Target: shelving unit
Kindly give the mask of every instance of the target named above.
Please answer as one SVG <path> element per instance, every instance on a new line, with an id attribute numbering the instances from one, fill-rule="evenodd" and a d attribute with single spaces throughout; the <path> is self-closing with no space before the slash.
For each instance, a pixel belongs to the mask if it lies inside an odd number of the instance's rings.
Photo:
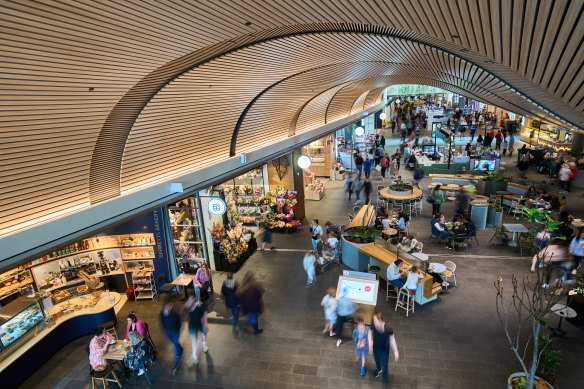
<path id="1" fill-rule="evenodd" d="M 175 255 L 179 269 L 183 261 L 198 261 L 202 258 L 206 258 L 203 240 L 204 238 L 204 232 L 201 221 L 200 204 L 197 197 L 189 197 L 184 199 L 172 206 L 168 206 L 170 226 L 174 248 Z"/>
<path id="2" fill-rule="evenodd" d="M 330 135 L 309 144 L 303 147 L 303 153 L 311 158 L 312 162 L 310 168 L 312 172 L 321 177 L 330 177 L 330 172 L 334 157 L 334 137 Z"/>
<path id="3" fill-rule="evenodd" d="M 132 271 L 132 283 L 134 290 L 136 300 L 140 300 L 145 299 L 152 300 L 156 297 L 157 293 L 153 270 L 144 270 L 140 271 Z"/>
<path id="4" fill-rule="evenodd" d="M 0 300 L 4 299 L 18 292 L 21 288 L 33 283 L 33 279 L 31 275 L 29 270 L 23 266 L 20 266 L 16 268 L 4 273 L 0 274 Z"/>
<path id="5" fill-rule="evenodd" d="M 146 247 L 142 247 L 126 248 L 120 249 L 121 257 L 122 255 L 122 260 L 138 259 L 147 258 L 155 258 L 154 250 L 152 246 L 148 246 Z"/>

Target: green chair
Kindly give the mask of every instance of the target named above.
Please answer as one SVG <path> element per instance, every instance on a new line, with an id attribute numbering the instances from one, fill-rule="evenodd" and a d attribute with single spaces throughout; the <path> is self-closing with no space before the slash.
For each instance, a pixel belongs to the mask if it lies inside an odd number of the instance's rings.
<path id="1" fill-rule="evenodd" d="M 456 234 L 452 239 L 452 245 L 454 253 L 456 252 L 456 249 L 460 248 L 464 249 L 465 247 L 467 251 L 467 255 L 469 252 L 469 243 L 468 236 L 465 234 Z"/>
<path id="2" fill-rule="evenodd" d="M 535 238 L 528 233 L 521 233 L 519 234 L 518 243 L 518 247 L 520 248 L 520 252 L 521 258 L 522 260 L 523 254 L 523 250 L 527 250 L 529 255 L 532 251 L 532 250 L 535 251 L 536 247 L 535 242 Z"/>
<path id="3" fill-rule="evenodd" d="M 469 242 L 470 243 L 471 243 L 473 236 L 477 244 L 477 246 L 480 246 L 479 243 L 477 236 L 477 232 L 476 230 L 471 233 L 468 234 Z"/>
<path id="4" fill-rule="evenodd" d="M 491 245 L 491 242 L 495 239 L 497 239 L 503 242 L 504 245 L 508 240 L 509 242 L 509 237 L 501 228 L 494 226 L 496 227 L 493 227 L 494 232 L 493 235 L 489 241 L 488 245 Z"/>

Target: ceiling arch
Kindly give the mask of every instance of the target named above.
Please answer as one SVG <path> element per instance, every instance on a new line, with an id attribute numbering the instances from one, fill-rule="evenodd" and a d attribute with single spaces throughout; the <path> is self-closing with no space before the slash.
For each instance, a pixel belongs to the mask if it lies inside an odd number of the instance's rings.
<path id="1" fill-rule="evenodd" d="M 449 69 L 450 74 L 469 83 L 459 87 L 491 102 L 497 97 L 530 114 L 560 124 L 565 121 L 574 127 L 584 128 L 584 44 L 583 3 L 578 1 L 518 1 L 458 0 L 454 8 L 447 2 L 420 0 L 406 4 L 397 0 L 364 3 L 356 0 L 329 3 L 313 0 L 291 0 L 284 3 L 260 0 L 231 2 L 228 10 L 219 2 L 176 2 L 79 0 L 73 3 L 14 0 L 0 4 L 0 18 L 5 29 L 0 39 L 2 49 L 0 105 L 0 187 L 0 234 L 59 211 L 64 212 L 115 197 L 122 193 L 120 170 L 127 151 L 128 162 L 152 151 L 152 144 L 129 134 L 139 116 L 160 122 L 165 119 L 147 109 L 150 101 L 189 71 L 217 58 L 275 38 L 304 34 L 321 35 L 358 33 L 372 37 L 392 37 L 401 42 L 391 54 L 399 62 L 422 44 L 420 63 Z M 170 126 L 181 126 L 186 113 L 166 100 Z M 250 84 L 251 91 L 240 95 L 246 106 L 261 90 Z M 228 107 L 241 116 L 242 110 L 227 97 L 215 101 L 228 104 L 214 108 Z M 183 167 L 171 165 L 170 169 L 196 169 L 197 161 L 191 161 Z M 203 110 L 200 115 L 211 123 L 217 120 Z M 143 137 L 156 136 L 153 132 L 141 127 Z M 160 147 L 170 147 L 169 139 L 161 138 Z M 308 110 L 298 116 L 299 123 L 308 117 Z M 134 143 L 131 153 L 125 142 L 131 138 Z M 151 169 L 155 161 L 150 159 L 144 169 Z M 196 152 L 206 149 L 188 144 Z M 30 201 L 42 197 L 45 204 Z M 454 80 L 442 80 L 451 85 L 458 85 Z M 191 125 L 204 121 L 191 118 Z M 231 92 L 217 88 L 216 94 Z M 195 130 L 193 140 L 203 133 Z M 23 204 L 17 209 L 11 205 L 16 202 Z M 340 50 L 334 55 L 343 57 L 344 51 Z M 285 77 L 273 77 L 273 83 Z M 199 96 L 206 100 L 208 93 Z"/>

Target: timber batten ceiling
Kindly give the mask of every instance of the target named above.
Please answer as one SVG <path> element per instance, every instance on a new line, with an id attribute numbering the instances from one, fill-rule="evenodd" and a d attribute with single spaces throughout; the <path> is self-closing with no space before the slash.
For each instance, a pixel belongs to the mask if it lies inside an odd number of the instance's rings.
<path id="1" fill-rule="evenodd" d="M 563 119 L 575 127 L 584 127 L 584 34 L 582 1 L 510 1 L 463 0 L 371 1 L 206 1 L 162 2 L 151 0 L 24 1 L 2 1 L 0 14 L 2 20 L 0 82 L 0 235 L 26 227 L 49 216 L 108 199 L 166 177 L 194 171 L 200 167 L 290 135 L 305 132 L 378 103 L 385 84 L 413 82 L 436 86 L 519 113 L 539 117 L 561 125 Z M 264 56 L 264 63 L 253 62 L 256 55 Z M 167 155 L 184 157 L 182 162 Z"/>

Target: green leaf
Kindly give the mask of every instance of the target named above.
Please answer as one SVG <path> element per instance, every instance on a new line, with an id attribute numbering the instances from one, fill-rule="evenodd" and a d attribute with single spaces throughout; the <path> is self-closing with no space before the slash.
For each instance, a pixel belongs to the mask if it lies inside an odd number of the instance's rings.
<path id="1" fill-rule="evenodd" d="M 545 327 L 546 325 L 547 327 L 547 323 L 543 320 L 539 318 L 534 318 L 535 321 L 541 325 Z"/>

